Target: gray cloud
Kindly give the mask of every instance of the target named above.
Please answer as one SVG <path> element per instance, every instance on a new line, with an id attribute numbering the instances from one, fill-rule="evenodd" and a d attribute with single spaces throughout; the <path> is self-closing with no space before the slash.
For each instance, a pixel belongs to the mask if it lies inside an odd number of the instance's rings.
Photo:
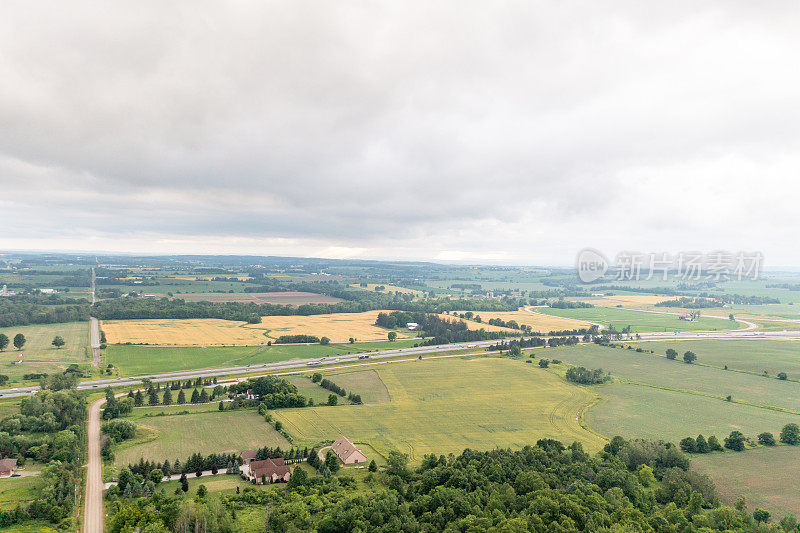
<path id="1" fill-rule="evenodd" d="M 747 3 L 596 4 L 508 3 L 320 3 L 92 2 L 36 4 L 7 3 L 0 21 L 0 222 L 0 247 L 92 247 L 137 251 L 285 253 L 500 260 L 515 262 L 570 262 L 575 249 L 588 244 L 613 250 L 763 249 L 778 262 L 800 264 L 800 254 L 784 247 L 799 228 L 793 211 L 800 194 L 797 183 L 800 74 L 792 67 L 800 47 L 797 4 L 786 2 L 753 8 Z"/>

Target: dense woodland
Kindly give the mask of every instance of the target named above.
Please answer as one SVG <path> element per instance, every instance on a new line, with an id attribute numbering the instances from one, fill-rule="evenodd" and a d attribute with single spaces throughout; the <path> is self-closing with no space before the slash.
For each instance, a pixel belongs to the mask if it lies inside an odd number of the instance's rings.
<path id="1" fill-rule="evenodd" d="M 0 298 L 0 327 L 6 327 L 39 324 L 58 323 L 89 320 L 90 306 L 87 300 L 79 298 L 69 298 L 59 295 L 24 294 Z"/>
<path id="2" fill-rule="evenodd" d="M 700 531 L 776 531 L 767 524 L 768 514 L 720 506 L 712 481 L 689 468 L 689 459 L 673 445 L 657 442 L 625 441 L 617 436 L 597 456 L 588 456 L 577 443 L 567 447 L 556 441 L 542 440 L 519 451 L 499 450 L 484 452 L 465 450 L 460 456 L 426 456 L 419 468 L 410 469 L 404 456 L 393 451 L 383 472 L 370 473 L 362 483 L 347 475 L 310 477 L 296 467 L 289 485 L 270 488 L 247 488 L 239 494 L 198 496 L 195 500 L 158 491 L 148 498 L 109 494 L 109 531 L 236 531 L 235 515 L 246 507 L 262 507 L 267 531 L 318 531 L 323 533 L 381 531 L 510 531 L 563 532 L 636 531 L 659 532 Z M 145 477 L 136 473 L 134 483 L 148 483 Z M 791 530 L 792 519 L 785 519 L 786 530 Z"/>

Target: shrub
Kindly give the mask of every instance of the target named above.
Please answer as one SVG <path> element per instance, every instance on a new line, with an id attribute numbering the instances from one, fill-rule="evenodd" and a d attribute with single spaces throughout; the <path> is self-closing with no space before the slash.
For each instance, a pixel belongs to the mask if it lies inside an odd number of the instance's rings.
<path id="1" fill-rule="evenodd" d="M 768 432 L 764 432 L 758 435 L 758 440 L 759 444 L 766 446 L 776 446 L 776 441 L 772 433 Z"/>

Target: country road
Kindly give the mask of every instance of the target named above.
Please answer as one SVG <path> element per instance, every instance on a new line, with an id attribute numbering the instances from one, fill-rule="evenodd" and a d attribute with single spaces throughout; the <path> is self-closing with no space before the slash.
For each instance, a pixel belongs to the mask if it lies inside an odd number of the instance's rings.
<path id="1" fill-rule="evenodd" d="M 105 398 L 101 398 L 89 405 L 87 428 L 88 456 L 84 513 L 84 533 L 103 533 L 103 510 L 102 493 L 103 487 L 101 469 L 100 432 L 100 406 L 105 402 Z"/>

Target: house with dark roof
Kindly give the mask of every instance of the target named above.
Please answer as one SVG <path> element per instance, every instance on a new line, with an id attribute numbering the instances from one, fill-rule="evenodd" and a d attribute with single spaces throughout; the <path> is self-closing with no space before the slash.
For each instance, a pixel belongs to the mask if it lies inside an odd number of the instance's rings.
<path id="1" fill-rule="evenodd" d="M 249 480 L 258 484 L 263 483 L 288 482 L 291 476 L 291 470 L 282 457 L 257 461 L 252 461 L 247 465 L 242 465 L 242 474 Z"/>
<path id="2" fill-rule="evenodd" d="M 360 448 L 344 436 L 341 436 L 333 443 L 331 448 L 334 452 L 344 464 L 353 464 L 366 462 L 367 458 Z"/>
<path id="3" fill-rule="evenodd" d="M 247 450 L 240 453 L 243 461 L 243 465 L 248 465 L 257 458 L 257 450 Z"/>

